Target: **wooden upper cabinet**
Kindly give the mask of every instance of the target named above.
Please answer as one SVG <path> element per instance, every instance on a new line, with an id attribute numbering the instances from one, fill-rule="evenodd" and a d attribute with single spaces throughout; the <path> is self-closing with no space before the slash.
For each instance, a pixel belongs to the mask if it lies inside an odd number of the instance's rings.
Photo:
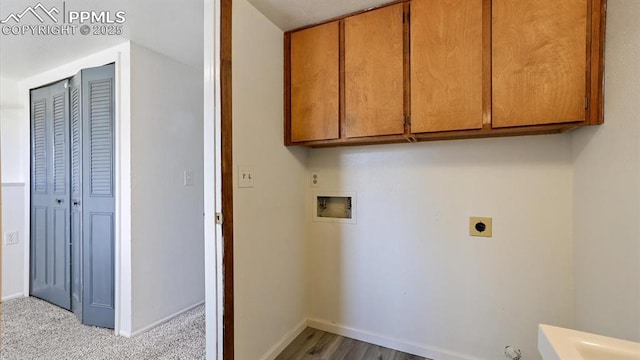
<path id="1" fill-rule="evenodd" d="M 585 121 L 585 111 L 587 51 L 587 0 L 492 0 L 492 124 L 493 128 Z"/>
<path id="2" fill-rule="evenodd" d="M 414 133 L 474 129 L 481 129 L 483 124 L 483 0 L 412 0 L 411 7 L 411 130 Z"/>
<path id="3" fill-rule="evenodd" d="M 295 32 L 290 34 L 290 112 L 291 142 L 335 139 L 339 138 L 339 23 L 336 21 Z"/>
<path id="4" fill-rule="evenodd" d="M 344 64 L 345 78 L 344 89 L 345 95 L 344 106 L 345 110 L 344 127 L 345 137 L 355 137 L 402 134 L 404 130 L 404 53 L 403 3 L 394 5 L 352 16 L 344 19 Z"/>
<path id="5" fill-rule="evenodd" d="M 285 34 L 285 143 L 314 147 L 484 137 L 559 133 L 581 126 L 603 124 L 604 53 L 606 0 L 405 0 L 341 17 L 320 25 L 292 30 Z"/>

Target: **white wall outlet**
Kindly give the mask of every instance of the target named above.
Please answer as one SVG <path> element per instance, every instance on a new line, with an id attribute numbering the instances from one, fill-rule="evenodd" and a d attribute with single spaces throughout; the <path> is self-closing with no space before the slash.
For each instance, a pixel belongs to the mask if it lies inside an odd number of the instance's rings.
<path id="1" fill-rule="evenodd" d="M 310 173 L 310 186 L 313 187 L 320 187 L 320 174 L 318 170 L 311 170 Z"/>
<path id="2" fill-rule="evenodd" d="M 19 243 L 18 231 L 12 231 L 10 232 L 5 232 L 4 235 L 4 244 L 8 246 L 9 245 L 15 245 Z"/>
<path id="3" fill-rule="evenodd" d="M 238 175 L 238 188 L 250 188 L 254 187 L 255 175 L 253 168 L 249 166 L 239 166 Z"/>
<path id="4" fill-rule="evenodd" d="M 511 346 L 506 346 L 505 349 L 505 356 L 507 359 L 514 360 L 521 360 L 522 356 L 521 350 L 515 348 Z"/>
<path id="5" fill-rule="evenodd" d="M 192 186 L 194 185 L 194 181 L 193 176 L 194 178 L 193 171 L 191 170 L 185 170 L 183 174 L 183 185 L 186 186 Z"/>
<path id="6" fill-rule="evenodd" d="M 492 237 L 492 218 L 486 217 L 470 217 L 469 226 L 469 236 L 486 237 Z"/>

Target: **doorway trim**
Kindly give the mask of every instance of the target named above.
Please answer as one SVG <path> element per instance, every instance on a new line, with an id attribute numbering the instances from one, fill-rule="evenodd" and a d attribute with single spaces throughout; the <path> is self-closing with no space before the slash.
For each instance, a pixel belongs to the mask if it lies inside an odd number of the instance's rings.
<path id="1" fill-rule="evenodd" d="M 222 212 L 224 216 L 224 222 L 222 230 L 223 250 L 223 257 L 222 262 L 224 287 L 223 314 L 223 360 L 234 360 L 234 285 L 233 200 L 233 175 L 232 96 L 232 0 L 221 0 L 220 56 L 221 110 L 221 139 L 222 157 L 221 161 L 222 169 Z"/>
<path id="2" fill-rule="evenodd" d="M 204 0 L 204 147 L 205 256 L 206 303 L 216 305 L 206 307 L 207 360 L 234 360 L 234 318 L 233 233 L 233 181 L 232 122 L 232 0 Z M 216 212 L 223 214 L 223 225 L 215 225 Z"/>
<path id="3" fill-rule="evenodd" d="M 222 225 L 216 224 L 216 213 L 223 212 L 222 201 L 222 155 L 221 136 L 223 131 L 221 117 L 221 84 L 220 53 L 221 5 L 219 0 L 204 0 L 204 41 L 203 45 L 204 55 L 204 118 L 204 155 L 204 239 L 205 265 L 206 341 L 206 360 L 224 359 L 224 321 L 223 316 L 225 288 L 226 284 L 223 278 L 223 263 Z"/>
<path id="4" fill-rule="evenodd" d="M 232 88 L 232 0 L 204 0 L 204 147 L 205 259 L 206 304 L 216 304 L 206 308 L 207 360 L 234 360 L 234 315 L 233 206 Z M 216 225 L 216 213 L 223 213 L 223 223 Z"/>

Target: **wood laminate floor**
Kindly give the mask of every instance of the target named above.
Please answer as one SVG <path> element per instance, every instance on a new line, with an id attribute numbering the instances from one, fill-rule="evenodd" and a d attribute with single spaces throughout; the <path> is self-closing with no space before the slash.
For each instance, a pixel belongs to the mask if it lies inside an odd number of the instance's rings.
<path id="1" fill-rule="evenodd" d="M 275 360 L 430 360 L 424 358 L 356 340 L 325 332 L 311 328 L 306 328 Z"/>

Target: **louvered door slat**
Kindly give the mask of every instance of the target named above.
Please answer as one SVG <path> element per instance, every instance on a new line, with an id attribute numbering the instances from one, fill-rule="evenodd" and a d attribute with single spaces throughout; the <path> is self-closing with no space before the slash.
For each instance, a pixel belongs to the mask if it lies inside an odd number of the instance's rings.
<path id="1" fill-rule="evenodd" d="M 81 144 L 80 140 L 81 134 L 80 96 L 78 87 L 71 90 L 71 147 L 72 151 L 71 158 L 71 191 L 73 197 L 80 197 L 81 192 Z"/>
<path id="2" fill-rule="evenodd" d="M 54 193 L 61 195 L 66 194 L 66 165 L 65 142 L 66 144 L 65 133 L 65 98 L 64 93 L 53 97 L 53 106 L 54 152 L 53 164 L 54 186 Z"/>
<path id="3" fill-rule="evenodd" d="M 89 119 L 90 133 L 90 174 L 91 196 L 112 196 L 113 190 L 113 181 L 112 177 L 113 159 L 112 155 L 113 143 L 113 136 L 111 88 L 112 84 L 110 80 L 103 80 L 99 81 L 94 81 L 89 83 L 90 89 L 89 113 L 91 118 Z"/>
<path id="4" fill-rule="evenodd" d="M 34 182 L 34 191 L 37 193 L 43 194 L 47 193 L 47 172 L 46 149 L 47 140 L 46 117 L 46 101 L 43 99 L 39 100 L 36 100 L 33 105 L 33 131 L 33 164 L 34 172 L 33 176 Z"/>

